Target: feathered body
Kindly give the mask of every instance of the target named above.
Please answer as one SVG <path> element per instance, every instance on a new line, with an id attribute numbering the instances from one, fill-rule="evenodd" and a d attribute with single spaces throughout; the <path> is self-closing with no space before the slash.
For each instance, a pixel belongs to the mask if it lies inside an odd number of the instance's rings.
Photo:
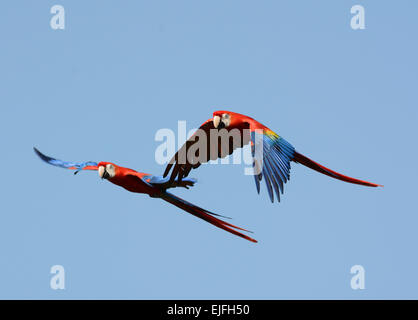
<path id="1" fill-rule="evenodd" d="M 180 187 L 189 188 L 195 184 L 197 180 L 190 178 L 186 178 L 181 180 L 177 179 L 171 181 L 169 178 L 138 172 L 132 169 L 122 167 L 110 162 L 101 162 L 97 163 L 92 161 L 79 163 L 68 162 L 49 157 L 43 154 L 38 149 L 34 148 L 35 153 L 44 161 L 49 164 L 63 168 L 77 170 L 75 174 L 81 170 L 94 170 L 98 171 L 100 177 L 131 192 L 137 193 L 146 194 L 154 198 L 160 198 L 197 217 L 206 221 L 217 227 L 250 241 L 257 242 L 256 240 L 236 230 L 248 231 L 217 218 L 214 216 L 221 216 L 197 206 L 168 192 L 166 189 Z"/>
<path id="2" fill-rule="evenodd" d="M 236 144 L 230 143 L 219 147 L 218 157 L 221 158 L 232 153 L 236 149 L 250 143 L 252 147 L 255 172 L 254 178 L 258 194 L 260 191 L 260 181 L 264 178 L 268 193 L 271 201 L 274 202 L 274 195 L 276 195 L 277 201 L 280 201 L 280 194 L 283 194 L 284 188 L 284 184 L 289 180 L 290 176 L 291 162 L 299 163 L 321 173 L 336 179 L 355 184 L 372 187 L 378 187 L 380 185 L 346 176 L 330 169 L 312 160 L 296 151 L 294 147 L 282 137 L 264 125 L 250 117 L 234 112 L 221 110 L 213 112 L 213 117 L 202 124 L 199 129 L 207 134 L 208 145 L 215 144 L 211 139 L 210 130 L 227 130 L 228 133 L 235 129 L 241 132 L 241 144 Z M 179 153 L 186 153 L 197 141 L 197 137 L 192 136 L 179 150 L 167 166 L 163 176 L 167 177 L 171 170 L 170 180 L 181 179 L 188 176 L 190 171 L 197 168 L 203 163 L 213 159 L 208 157 L 197 163 L 192 163 L 189 158 L 184 162 L 179 161 Z M 261 138 L 262 150 L 261 155 L 255 152 L 256 146 L 260 145 L 260 136 Z"/>
<path id="3" fill-rule="evenodd" d="M 97 163 L 92 161 L 80 163 L 66 162 L 49 157 L 34 149 L 38 156 L 44 161 L 55 166 L 79 171 L 84 170 L 97 170 L 100 177 L 131 192 L 146 194 L 155 198 L 160 198 L 222 229 L 252 242 L 258 241 L 240 232 L 246 230 L 214 217 L 219 215 L 201 208 L 166 191 L 170 188 L 183 187 L 187 188 L 193 186 L 197 180 L 187 177 L 192 169 L 196 169 L 203 163 L 230 155 L 236 149 L 250 143 L 252 150 L 255 182 L 258 194 L 260 191 L 260 181 L 264 178 L 270 199 L 273 203 L 276 194 L 277 201 L 280 201 L 280 196 L 284 191 L 284 185 L 290 178 L 291 162 L 299 163 L 321 173 L 336 179 L 355 184 L 372 187 L 377 187 L 381 185 L 346 176 L 330 169 L 312 160 L 296 151 L 294 147 L 282 137 L 254 119 L 241 114 L 228 111 L 215 111 L 211 119 L 204 122 L 199 129 L 179 150 L 173 157 L 167 166 L 163 176 L 159 176 L 143 173 L 108 162 Z M 226 130 L 228 134 L 235 130 L 239 137 L 238 142 L 230 139 L 219 145 L 219 136 L 212 137 L 211 130 L 219 131 Z M 195 154 L 190 158 L 183 156 L 188 155 L 198 142 L 200 133 L 204 134 L 206 143 L 204 152 Z M 210 139 L 218 139 L 216 142 Z"/>

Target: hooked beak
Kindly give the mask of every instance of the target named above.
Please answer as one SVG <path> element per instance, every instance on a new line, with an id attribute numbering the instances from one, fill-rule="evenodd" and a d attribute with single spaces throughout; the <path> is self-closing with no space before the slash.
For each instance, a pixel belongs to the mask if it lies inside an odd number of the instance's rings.
<path id="1" fill-rule="evenodd" d="M 110 176 L 108 172 L 107 172 L 105 167 L 104 166 L 100 166 L 98 170 L 99 175 L 101 178 L 102 179 L 106 179 L 110 178 Z"/>
<path id="2" fill-rule="evenodd" d="M 103 175 L 102 178 L 103 179 L 109 179 L 110 177 L 109 173 L 105 170 Z"/>
<path id="3" fill-rule="evenodd" d="M 221 118 L 218 116 L 214 116 L 213 119 L 213 124 L 215 128 L 219 128 L 218 127 L 221 121 Z"/>

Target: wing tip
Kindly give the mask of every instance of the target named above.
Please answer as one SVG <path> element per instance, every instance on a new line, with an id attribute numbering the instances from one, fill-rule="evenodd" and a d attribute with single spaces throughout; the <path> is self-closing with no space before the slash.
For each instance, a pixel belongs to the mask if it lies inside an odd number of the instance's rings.
<path id="1" fill-rule="evenodd" d="M 33 150 L 37 155 L 38 155 L 42 154 L 34 145 Z"/>
<path id="2" fill-rule="evenodd" d="M 35 147 L 33 147 L 33 149 L 37 156 L 42 160 L 46 162 L 48 162 L 49 159 L 50 161 L 50 158 L 41 152 Z"/>

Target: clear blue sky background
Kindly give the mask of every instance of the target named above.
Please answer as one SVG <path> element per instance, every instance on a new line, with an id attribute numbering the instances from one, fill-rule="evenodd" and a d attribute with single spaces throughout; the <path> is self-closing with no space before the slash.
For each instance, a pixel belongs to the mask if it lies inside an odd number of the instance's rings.
<path id="1" fill-rule="evenodd" d="M 416 202 L 417 158 L 417 50 L 417 1 L 185 1 L 10 1 L 0 3 L 0 35 L 2 40 L 0 66 L 1 149 L 0 210 L 0 298 L 137 298 L 141 299 L 190 298 L 418 298 L 418 214 Z M 244 176 L 241 165 L 203 166 L 191 175 L 200 179 L 194 190 L 180 190 L 175 193 L 202 207 L 234 218 L 233 223 L 255 231 L 256 245 L 217 229 L 162 201 L 126 192 L 88 171 L 75 176 L 69 171 L 44 165 L 33 153 L 32 146 L 60 159 L 78 161 L 110 161 L 145 172 L 162 174 L 164 167 L 155 163 L 155 132 L 161 128 L 177 129 L 177 120 L 187 120 L 188 129 L 197 127 L 217 109 L 227 109 L 250 115 L 285 137 L 301 152 L 336 171 L 386 185 L 378 190 L 339 182 L 295 164 L 281 204 L 270 204 L 264 184 L 260 197 L 256 192 L 252 177 Z M 66 290 L 54 291 L 49 287 L 51 265 L 62 264 L 66 271 Z M 366 10 L 366 30 L 355 31 L 350 28 L 351 6 L 362 3 Z M 50 9 L 56 3 L 66 7 L 66 30 L 50 29 Z M 366 289 L 354 291 L 350 286 L 350 268 L 357 263 L 366 269 Z"/>

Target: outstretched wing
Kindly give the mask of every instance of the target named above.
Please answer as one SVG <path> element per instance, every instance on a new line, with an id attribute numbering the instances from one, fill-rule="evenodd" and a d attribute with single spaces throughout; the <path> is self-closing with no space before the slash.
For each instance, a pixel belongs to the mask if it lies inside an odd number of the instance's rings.
<path id="1" fill-rule="evenodd" d="M 90 161 L 81 163 L 69 162 L 60 160 L 47 156 L 42 153 L 36 148 L 35 147 L 33 148 L 36 154 L 45 162 L 51 165 L 63 168 L 69 169 L 76 170 L 75 174 L 79 172 L 81 170 L 98 170 L 98 164 L 95 162 Z"/>
<path id="2" fill-rule="evenodd" d="M 220 130 L 215 128 L 211 118 L 204 123 L 200 127 L 185 143 L 172 158 L 168 164 L 163 175 L 164 178 L 168 175 L 171 169 L 170 181 L 174 182 L 177 178 L 179 182 L 185 177 L 187 177 L 191 170 L 197 168 L 202 164 L 212 160 L 225 157 L 232 154 L 237 148 L 241 148 L 250 141 L 249 127 L 249 123 L 243 122 L 241 126 L 237 128 L 224 128 Z"/>
<path id="3" fill-rule="evenodd" d="M 252 131 L 251 135 L 254 172 L 254 177 L 258 194 L 260 191 L 260 182 L 264 176 L 265 183 L 268 191 L 271 202 L 274 202 L 274 193 L 276 194 L 277 200 L 280 203 L 280 193 L 283 194 L 284 190 L 284 185 L 290 178 L 290 161 L 293 159 L 295 150 L 293 146 L 284 139 L 269 129 L 265 127 L 259 131 Z"/>
<path id="4" fill-rule="evenodd" d="M 254 172 L 254 177 L 258 194 L 260 191 L 260 181 L 264 178 L 271 202 L 274 202 L 274 194 L 276 194 L 277 201 L 280 202 L 280 195 L 284 190 L 284 184 L 290 179 L 290 162 L 294 155 L 294 147 L 284 139 L 263 125 L 253 119 L 245 117 L 239 126 L 231 128 L 222 128 L 227 134 L 231 134 L 228 139 L 222 139 L 222 135 L 215 136 L 210 134 L 210 130 L 218 130 L 214 127 L 212 119 L 205 122 L 191 138 L 186 141 L 186 142 L 174 156 L 167 166 L 164 173 L 165 178 L 172 168 L 170 181 L 174 182 L 176 180 L 181 181 L 183 177 L 187 177 L 191 170 L 197 168 L 203 163 L 232 154 L 235 149 L 240 148 L 251 142 Z M 204 155 L 189 153 L 202 138 L 202 135 L 206 135 L 207 151 Z M 232 130 L 237 130 L 239 134 L 238 141 L 233 141 L 237 136 L 232 134 Z"/>

